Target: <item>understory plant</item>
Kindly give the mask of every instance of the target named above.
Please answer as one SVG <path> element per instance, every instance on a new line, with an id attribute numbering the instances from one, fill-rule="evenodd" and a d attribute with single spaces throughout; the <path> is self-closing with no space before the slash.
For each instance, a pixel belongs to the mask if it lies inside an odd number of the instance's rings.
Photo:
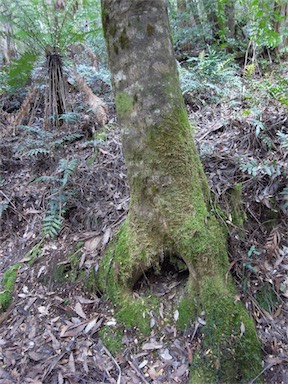
<path id="1" fill-rule="evenodd" d="M 58 235 L 63 226 L 64 220 L 64 216 L 67 210 L 67 204 L 71 196 L 75 194 L 75 192 L 69 188 L 68 183 L 74 174 L 76 170 L 77 166 L 77 160 L 75 159 L 69 160 L 65 159 L 61 159 L 58 164 L 58 167 L 56 173 L 60 175 L 60 177 L 50 176 L 41 176 L 34 180 L 34 182 L 44 182 L 49 183 L 50 188 L 50 192 L 47 201 L 48 201 L 47 208 L 45 211 L 45 216 L 43 219 L 43 235 L 52 238 Z"/>
<path id="2" fill-rule="evenodd" d="M 241 80 L 236 71 L 237 69 L 232 55 L 220 53 L 210 47 L 207 48 L 209 49 L 201 51 L 197 57 L 189 57 L 180 67 L 180 79 L 182 92 L 184 96 L 188 94 L 202 97 L 202 100 L 207 100 L 213 103 L 217 102 L 221 99 L 230 97 L 241 90 Z"/>

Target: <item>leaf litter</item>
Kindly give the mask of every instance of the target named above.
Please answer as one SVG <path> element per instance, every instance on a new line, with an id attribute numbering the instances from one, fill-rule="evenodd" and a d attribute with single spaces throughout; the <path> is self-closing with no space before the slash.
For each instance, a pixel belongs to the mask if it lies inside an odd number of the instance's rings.
<path id="1" fill-rule="evenodd" d="M 13 301 L 7 312 L 0 316 L 0 383 L 52 383 L 188 383 L 189 368 L 196 350 L 202 346 L 201 327 L 205 326 L 205 312 L 183 332 L 177 331 L 176 324 L 179 314 L 167 301 L 177 301 L 177 294 L 184 286 L 175 273 L 168 273 L 156 282 L 152 278 L 142 282 L 134 294 L 140 296 L 152 291 L 161 299 L 159 314 L 151 313 L 151 330 L 149 338 L 140 335 L 137 329 L 126 329 L 114 319 L 115 308 L 96 291 L 88 291 L 80 271 L 88 272 L 92 269 L 97 273 L 100 258 L 121 223 L 126 219 L 129 202 L 129 194 L 118 126 L 115 122 L 114 110 L 110 107 L 110 120 L 106 128 L 107 139 L 98 145 L 98 153 L 92 165 L 87 165 L 87 160 L 93 155 L 94 149 L 82 139 L 60 148 L 48 158 L 17 157 L 14 153 L 22 133 L 12 138 L 6 121 L 0 121 L 1 151 L 0 171 L 5 181 L 1 186 L 1 200 L 9 198 L 9 206 L 1 219 L 0 274 L 17 261 L 24 263 L 18 272 Z M 267 177 L 267 172 L 259 172 L 259 164 L 265 160 L 287 167 L 287 154 L 276 140 L 274 152 L 267 150 L 255 135 L 253 122 L 222 102 L 219 106 L 204 105 L 195 111 L 187 104 L 190 119 L 198 126 L 195 138 L 215 200 L 226 214 L 225 221 L 229 230 L 230 269 L 238 285 L 239 293 L 234 300 L 243 300 L 255 322 L 264 353 L 263 374 L 267 383 L 287 383 L 288 329 L 287 317 L 288 307 L 288 259 L 286 195 L 280 193 L 287 184 L 287 179 L 281 175 Z M 40 175 L 57 175 L 58 158 L 78 158 L 78 170 L 71 180 L 71 189 L 77 190 L 77 194 L 71 197 L 63 228 L 57 240 L 45 240 L 33 264 L 26 265 L 30 260 L 27 254 L 41 239 L 41 223 L 49 194 L 49 186 L 30 182 Z M 229 202 L 229 194 L 236 183 L 242 183 L 243 209 L 248 217 L 243 231 L 233 225 Z M 287 126 L 287 112 L 281 106 L 271 103 L 262 110 L 263 120 L 274 138 L 279 127 Z M 113 353 L 104 344 L 100 333 L 105 327 L 122 332 L 122 351 Z M 248 173 L 254 171 L 239 165 L 239 160 L 256 158 L 258 166 L 256 177 Z M 73 280 L 58 281 L 55 277 L 55 265 L 68 273 L 72 272 L 78 277 Z M 278 205 L 277 225 L 272 227 L 267 224 L 273 215 L 272 197 Z M 69 252 L 72 248 L 75 255 L 82 254 L 72 269 Z M 77 127 L 65 127 L 65 133 L 77 131 Z M 173 319 L 172 323 L 164 324 L 168 312 Z M 83 243 L 81 251 L 75 250 L 75 244 Z M 242 335 L 246 332 L 243 324 L 238 331 Z M 38 116 L 33 124 L 42 124 Z"/>

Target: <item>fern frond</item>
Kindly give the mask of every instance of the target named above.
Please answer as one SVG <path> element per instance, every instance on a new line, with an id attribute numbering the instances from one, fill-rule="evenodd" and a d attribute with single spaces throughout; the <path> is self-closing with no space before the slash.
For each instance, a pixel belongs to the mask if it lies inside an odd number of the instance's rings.
<path id="1" fill-rule="evenodd" d="M 45 148 L 34 148 L 25 153 L 23 154 L 29 157 L 36 157 L 40 154 L 48 155 L 51 152 Z"/>
<path id="2" fill-rule="evenodd" d="M 60 119 L 67 123 L 75 123 L 79 121 L 81 116 L 80 115 L 79 113 L 73 112 L 65 112 L 67 113 L 63 113 L 60 117 Z"/>
<path id="3" fill-rule="evenodd" d="M 278 131 L 277 133 L 277 137 L 278 136 L 280 137 L 281 145 L 282 147 L 287 148 L 288 148 L 288 134 L 286 134 L 282 132 Z"/>
<path id="4" fill-rule="evenodd" d="M 63 171 L 63 176 L 62 181 L 63 185 L 65 185 L 70 177 L 73 175 L 77 166 L 78 161 L 76 159 L 70 160 L 65 159 L 61 159 L 59 162 L 59 169 L 62 173 Z"/>
<path id="5" fill-rule="evenodd" d="M 47 181 L 52 182 L 61 182 L 61 179 L 55 178 L 57 177 L 49 176 L 41 176 L 37 178 L 32 181 L 33 182 L 38 182 L 43 181 L 43 182 Z"/>
<path id="6" fill-rule="evenodd" d="M 280 193 L 280 194 L 288 197 L 288 186 L 284 188 Z"/>
<path id="7" fill-rule="evenodd" d="M 259 164 L 257 160 L 258 159 L 253 158 L 249 159 L 244 157 L 240 159 L 239 160 L 239 168 L 244 172 L 246 172 L 250 175 L 255 176 L 258 174 L 259 170 Z"/>
<path id="8" fill-rule="evenodd" d="M 48 237 L 53 238 L 58 235 L 58 234 L 62 228 L 64 219 L 58 214 L 50 214 L 43 219 L 43 229 L 44 235 Z"/>
<path id="9" fill-rule="evenodd" d="M 54 141 L 53 145 L 56 147 L 59 147 L 63 145 L 63 144 L 70 143 L 74 141 L 82 138 L 83 136 L 83 134 L 81 133 L 73 133 L 64 136 Z"/>
<path id="10" fill-rule="evenodd" d="M 9 203 L 9 200 L 5 199 L 4 201 L 0 203 L 0 218 L 1 218 L 4 212 L 8 209 L 10 201 Z"/>
<path id="11" fill-rule="evenodd" d="M 16 127 L 28 133 L 32 133 L 41 138 L 46 138 L 48 139 L 53 137 L 53 134 L 49 132 L 42 129 L 30 126 L 24 125 L 19 125 Z"/>
<path id="12" fill-rule="evenodd" d="M 27 84 L 28 81 L 32 71 L 34 65 L 36 61 L 37 57 L 34 53 L 24 52 L 19 59 L 15 60 L 10 66 L 8 75 L 7 76 L 7 82 L 10 87 L 17 88 L 17 89 Z"/>

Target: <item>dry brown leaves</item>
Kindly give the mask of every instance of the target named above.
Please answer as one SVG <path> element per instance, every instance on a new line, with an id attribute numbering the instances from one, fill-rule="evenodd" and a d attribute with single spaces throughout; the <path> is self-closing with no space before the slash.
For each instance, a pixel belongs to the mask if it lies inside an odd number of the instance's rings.
<path id="1" fill-rule="evenodd" d="M 244 233 L 232 226 L 230 234 L 230 250 L 231 263 L 230 268 L 239 284 L 240 292 L 246 284 L 242 297 L 255 320 L 259 337 L 266 355 L 264 355 L 265 365 L 262 373 L 266 378 L 266 383 L 288 383 L 288 302 L 287 297 L 288 279 L 287 275 L 288 267 L 288 233 L 287 212 L 279 207 L 284 200 L 280 193 L 288 182 L 283 175 L 278 177 L 274 175 L 270 178 L 265 175 L 250 176 L 240 170 L 237 158 L 242 155 L 254 157 L 260 162 L 264 160 L 273 161 L 280 166 L 287 167 L 287 151 L 283 154 L 283 149 L 276 145 L 271 152 L 255 136 L 255 128 L 249 118 L 245 117 L 236 108 L 233 112 L 228 105 L 222 104 L 216 108 L 208 105 L 191 115 L 197 126 L 196 140 L 210 185 L 215 194 L 215 198 L 227 215 L 226 223 L 230 226 L 227 192 L 236 183 L 242 183 L 243 189 L 243 208 L 248 218 Z M 269 104 L 262 112 L 262 118 L 271 138 L 277 142 L 276 131 L 284 126 L 287 128 L 287 113 L 282 106 Z M 257 300 L 257 294 L 264 287 L 268 287 L 273 294 L 275 305 L 271 311 L 264 310 Z M 256 252 L 249 256 L 249 251 L 253 246 Z M 273 201 L 278 203 L 277 211 L 273 205 Z M 273 221 L 277 224 L 270 228 Z"/>
<path id="2" fill-rule="evenodd" d="M 114 319 L 114 308 L 101 298 L 87 293 L 81 284 L 56 283 L 48 277 L 54 264 L 67 264 L 67 252 L 77 241 L 83 241 L 84 245 L 78 268 L 97 270 L 99 259 L 117 228 L 126 217 L 129 201 L 129 194 L 118 129 L 111 124 L 108 130 L 108 140 L 97 148 L 98 156 L 92 166 L 87 166 L 86 161 L 93 155 L 94 147 L 77 142 L 63 150 L 57 156 L 78 158 L 80 165 L 70 185 L 78 194 L 70 202 L 64 230 L 56 241 L 46 243 L 42 255 L 32 267 L 22 267 L 18 276 L 13 305 L 0 323 L 0 383 L 53 383 L 177 383 L 188 383 L 188 372 L 196 347 L 200 345 L 199 329 L 203 324 L 199 318 L 184 335 L 177 332 L 175 325 L 165 326 L 165 314 L 174 310 L 166 304 L 176 297 L 181 288 L 169 275 L 152 290 L 160 298 L 164 298 L 158 315 L 151 313 L 151 335 L 145 338 L 137 334 L 137 330 L 123 330 L 122 344 L 124 351 L 114 356 L 99 339 L 99 331 L 105 326 L 112 330 L 119 326 Z M 249 219 L 242 238 L 233 227 L 230 241 L 231 269 L 242 288 L 244 279 L 247 283 L 246 291 L 238 295 L 234 300 L 244 299 L 257 324 L 258 334 L 265 352 L 265 365 L 263 371 L 269 384 L 287 383 L 288 327 L 287 321 L 288 305 L 288 264 L 287 221 L 280 219 L 276 228 L 267 229 L 264 225 L 269 207 L 269 197 L 277 190 L 274 183 L 266 183 L 265 177 L 251 178 L 241 172 L 235 159 L 235 154 L 253 154 L 260 157 L 267 155 L 255 137 L 249 121 L 237 118 L 223 103 L 216 108 L 206 106 L 191 116 L 199 128 L 196 137 L 202 141 L 198 143 L 207 175 L 216 197 L 225 209 L 225 193 L 237 182 L 242 182 L 244 206 Z M 26 159 L 13 159 L 10 147 L 14 145 L 2 129 L 1 136 L 6 140 L 1 147 L 2 155 L 0 167 L 5 179 L 2 189 L 13 203 L 1 224 L 0 264 L 2 272 L 10 264 L 22 259 L 25 254 L 37 241 L 41 228 L 41 220 L 48 193 L 47 187 L 28 183 L 36 169 L 53 175 L 54 170 L 52 157 L 43 163 Z M 269 284 L 278 298 L 278 305 L 271 312 L 263 310 L 254 296 L 262 286 Z M 283 124 L 283 110 L 266 110 L 265 118 L 274 128 Z M 252 244 L 259 253 L 251 258 L 247 256 Z M 3 127 L 10 121 L 4 115 L 0 122 Z M 285 161 L 283 154 L 276 152 L 279 162 Z M 135 295 L 146 294 L 141 288 Z M 278 180 L 277 189 L 281 187 L 283 180 Z M 176 322 L 177 311 L 172 314 Z"/>

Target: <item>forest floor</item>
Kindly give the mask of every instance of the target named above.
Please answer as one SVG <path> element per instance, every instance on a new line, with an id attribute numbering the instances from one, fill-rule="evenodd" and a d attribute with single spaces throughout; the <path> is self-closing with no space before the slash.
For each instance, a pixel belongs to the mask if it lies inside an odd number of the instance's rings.
<path id="1" fill-rule="evenodd" d="M 197 348 L 201 348 L 203 319 L 197 318 L 184 333 L 176 329 L 177 315 L 167 323 L 165 316 L 180 284 L 185 284 L 185 276 L 168 269 L 161 277 L 149 276 L 135 288 L 135 296 L 149 292 L 159 296 L 161 303 L 159 312 L 149 311 L 151 331 L 148 336 L 141 335 L 137 329 L 126 329 L 114 318 L 116 308 L 97 291 L 92 279 L 97 273 L 100 258 L 127 214 L 129 203 L 129 191 L 121 147 L 120 130 L 117 124 L 111 93 L 104 86 L 101 96 L 109 107 L 109 123 L 101 128 L 94 127 L 93 114 L 82 107 L 79 122 L 67 123 L 46 135 L 42 130 L 44 103 L 34 101 L 34 119 L 29 122 L 13 131 L 8 116 L 18 110 L 26 92 L 1 96 L 2 112 L 0 119 L 0 279 L 10 266 L 19 262 L 12 303 L 0 317 L 0 383 L 56 383 L 188 383 L 189 368 Z M 192 124 L 197 127 L 195 138 L 212 191 L 216 212 L 229 230 L 229 245 L 230 269 L 237 284 L 239 295 L 235 300 L 242 300 L 255 322 L 263 351 L 263 371 L 259 373 L 266 383 L 288 383 L 288 189 L 287 171 L 288 152 L 278 132 L 288 133 L 287 109 L 273 98 L 268 99 L 259 106 L 261 117 L 257 120 L 242 94 L 235 99 L 212 104 L 191 96 L 187 102 L 187 108 Z M 53 206 L 58 201 L 63 203 L 63 223 L 53 222 Z M 54 238 L 43 237 L 43 218 L 46 225 L 46 233 L 61 230 Z M 75 93 L 70 95 L 78 106 L 85 105 L 81 97 Z M 65 168 L 64 159 L 78 161 Z M 256 91 L 252 97 L 264 97 Z M 216 209 L 219 203 L 223 212 Z M 251 378 L 251 384 L 258 378 Z"/>

